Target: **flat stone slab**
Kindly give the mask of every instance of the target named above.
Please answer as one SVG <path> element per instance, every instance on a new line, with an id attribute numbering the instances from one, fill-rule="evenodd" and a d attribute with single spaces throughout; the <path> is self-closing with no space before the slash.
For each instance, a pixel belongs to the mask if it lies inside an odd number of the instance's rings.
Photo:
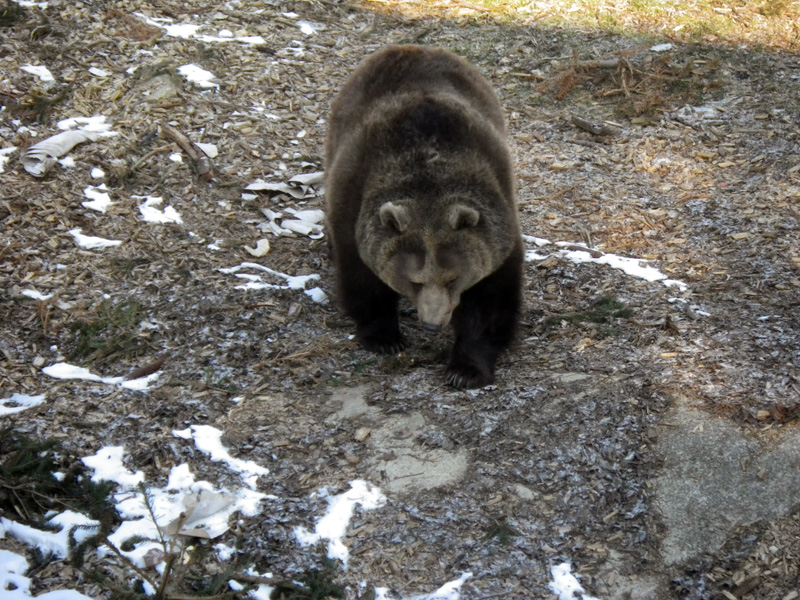
<path id="1" fill-rule="evenodd" d="M 665 465 L 656 480 L 656 508 L 660 511 L 668 531 L 663 543 L 665 564 L 677 564 L 700 554 L 717 550 L 722 546 L 735 526 L 748 525 L 761 520 L 771 520 L 785 515 L 800 503 L 800 430 L 787 430 L 780 442 L 768 443 L 756 440 L 738 430 L 734 425 L 700 411 L 680 406 L 663 422 L 669 426 L 658 442 L 657 453 Z"/>
<path id="2" fill-rule="evenodd" d="M 418 440 L 430 428 L 423 414 L 416 412 L 406 415 L 386 415 L 377 408 L 368 405 L 364 399 L 366 390 L 362 388 L 336 390 L 332 395 L 332 403 L 342 406 L 326 420 L 330 423 L 346 420 L 370 432 L 365 441 L 368 450 L 365 464 L 368 477 L 386 492 L 400 494 L 438 488 L 454 484 L 463 478 L 468 468 L 468 453 L 464 450 L 452 450 L 427 447 Z"/>

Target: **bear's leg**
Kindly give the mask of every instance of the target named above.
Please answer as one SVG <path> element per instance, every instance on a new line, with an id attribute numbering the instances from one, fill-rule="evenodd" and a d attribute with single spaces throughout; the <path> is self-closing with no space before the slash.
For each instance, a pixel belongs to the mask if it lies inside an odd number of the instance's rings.
<path id="1" fill-rule="evenodd" d="M 498 270 L 465 292 L 453 316 L 455 340 L 446 374 L 447 384 L 457 388 L 477 388 L 493 383 L 495 363 L 500 354 L 510 345 L 514 338 L 521 305 L 522 252 L 521 248 L 514 252 Z"/>
<path id="2" fill-rule="evenodd" d="M 355 255 L 338 267 L 338 293 L 340 301 L 345 311 L 356 323 L 356 337 L 365 349 L 382 354 L 396 354 L 402 351 L 405 345 L 399 329 L 398 312 L 399 295 L 384 283 Z"/>

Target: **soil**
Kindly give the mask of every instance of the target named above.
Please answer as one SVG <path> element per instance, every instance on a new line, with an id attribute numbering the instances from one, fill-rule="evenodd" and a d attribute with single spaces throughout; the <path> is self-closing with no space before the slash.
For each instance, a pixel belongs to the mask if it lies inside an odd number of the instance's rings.
<path id="1" fill-rule="evenodd" d="M 0 176 L 0 396 L 47 393 L 45 404 L 2 420 L 31 435 L 58 439 L 87 456 L 105 445 L 125 446 L 131 469 L 142 469 L 152 485 L 163 485 L 170 466 L 188 461 L 199 478 L 226 485 L 227 471 L 176 440 L 171 431 L 202 423 L 223 429 L 230 453 L 270 468 L 258 489 L 273 496 L 258 519 L 241 519 L 223 539 L 259 571 L 289 577 L 321 564 L 324 547 L 300 548 L 293 527 L 311 527 L 325 506 L 314 490 L 343 491 L 353 479 L 367 479 L 389 497 L 385 508 L 357 513 L 349 529 L 349 566 L 335 575 L 349 598 L 370 598 L 376 584 L 405 595 L 428 592 L 468 571 L 463 598 L 550 598 L 550 566 L 569 561 L 589 594 L 602 598 L 792 599 L 800 592 L 800 177 L 800 57 L 794 53 L 704 43 L 651 50 L 669 40 L 574 29 L 550 29 L 491 18 L 467 5 L 454 5 L 447 18 L 398 11 L 386 3 L 288 2 L 183 3 L 121 0 L 32 6 L 3 26 L 0 41 L 0 143 L 18 147 Z M 449 335 L 424 332 L 407 306 L 401 323 L 411 347 L 396 358 L 370 355 L 352 341 L 353 325 L 337 312 L 325 240 L 265 233 L 265 209 L 324 208 L 324 192 L 317 187 L 301 200 L 277 192 L 242 192 L 259 177 L 279 184 L 298 174 L 322 171 L 326 113 L 338 86 L 363 57 L 389 43 L 422 43 L 449 48 L 476 64 L 495 86 L 507 111 L 509 138 L 516 160 L 523 233 L 644 260 L 687 287 L 644 281 L 601 264 L 573 264 L 555 246 L 529 247 L 547 258 L 526 261 L 525 306 L 519 341 L 498 363 L 497 384 L 480 390 L 454 390 L 443 385 Z M 80 144 L 71 153 L 75 167 L 54 166 L 43 179 L 29 175 L 17 158 L 27 147 L 56 133 L 60 118 L 104 115 L 118 135 Z M 244 280 L 219 270 L 252 261 L 291 276 L 316 274 L 331 302 L 322 305 L 296 289 L 237 289 Z M 45 376 L 40 369 L 61 360 L 83 365 L 102 376 L 124 375 L 162 360 L 159 380 L 147 393 Z M 76 570 L 50 566 L 34 576 L 34 592 L 68 586 L 100 598 L 111 593 Z M 263 45 L 169 36 L 155 18 L 202 25 L 201 34 L 261 35 Z M 138 210 L 145 196 L 159 196 L 182 216 L 182 224 L 144 222 Z M 169 134 L 170 128 L 196 143 L 216 143 L 212 174 Z M 84 207 L 85 187 L 105 182 L 113 204 L 104 214 Z M 216 87 L 199 88 L 176 71 L 192 62 L 214 74 Z M 70 230 L 123 242 L 98 251 L 79 248 Z M 20 66 L 46 64 L 57 80 L 48 86 Z M 573 116 L 604 126 L 600 136 L 576 126 Z M 272 247 L 262 258 L 247 252 L 263 237 Z M 30 289 L 53 296 L 42 301 L 21 294 Z M 0 539 L 0 548 L 22 549 L 13 539 Z"/>

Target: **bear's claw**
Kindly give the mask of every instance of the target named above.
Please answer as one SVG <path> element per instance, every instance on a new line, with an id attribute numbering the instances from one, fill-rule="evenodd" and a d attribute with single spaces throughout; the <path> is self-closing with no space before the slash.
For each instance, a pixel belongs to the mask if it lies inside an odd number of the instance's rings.
<path id="1" fill-rule="evenodd" d="M 382 331 L 378 328 L 371 327 L 369 328 L 358 328 L 357 337 L 359 341 L 365 349 L 376 353 L 388 355 L 396 355 L 403 351 L 406 347 L 405 342 L 399 332 L 388 332 Z"/>
<path id="2" fill-rule="evenodd" d="M 470 388 L 480 388 L 494 383 L 494 374 L 487 368 L 482 369 L 476 366 L 469 364 L 450 364 L 447 369 L 446 374 L 446 384 L 458 389 Z"/>

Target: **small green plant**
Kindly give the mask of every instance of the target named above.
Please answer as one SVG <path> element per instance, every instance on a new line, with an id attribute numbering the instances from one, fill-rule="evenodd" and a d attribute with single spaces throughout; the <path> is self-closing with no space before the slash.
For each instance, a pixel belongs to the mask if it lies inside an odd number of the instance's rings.
<path id="1" fill-rule="evenodd" d="M 0 7 L 0 26 L 9 27 L 19 20 L 25 15 L 25 11 L 18 3 L 11 0 L 5 0 L 4 5 Z"/>
<path id="2" fill-rule="evenodd" d="M 128 275 L 133 272 L 136 268 L 150 264 L 151 260 L 147 258 L 139 257 L 134 257 L 130 258 L 112 258 L 110 261 L 111 266 L 121 274 Z"/>
<path id="3" fill-rule="evenodd" d="M 618 330 L 612 325 L 616 319 L 629 318 L 633 316 L 633 311 L 615 297 L 606 296 L 598 300 L 589 310 L 576 312 L 546 318 L 545 325 L 551 327 L 556 326 L 562 322 L 575 323 L 590 323 L 600 326 L 599 331 L 604 336 L 618 335 Z"/>
<path id="4" fill-rule="evenodd" d="M 218 390 L 234 394 L 240 391 L 239 387 L 230 381 L 228 376 L 216 373 L 211 367 L 204 370 L 203 378 L 204 384 L 209 388 Z"/>
<path id="5" fill-rule="evenodd" d="M 300 575 L 284 579 L 249 575 L 240 561 L 240 552 L 218 569 L 208 569 L 215 559 L 208 540 L 179 535 L 167 535 L 158 528 L 155 536 L 134 536 L 118 546 L 108 538 L 120 519 L 113 502 L 112 492 L 117 488 L 114 482 L 93 483 L 91 473 L 76 454 L 58 441 L 33 439 L 17 431 L 13 425 L 0 429 L 0 514 L 17 517 L 19 521 L 41 529 L 48 529 L 47 520 L 51 511 L 62 512 L 66 510 L 87 514 L 100 524 L 94 535 L 78 543 L 73 532 L 70 538 L 70 562 L 90 580 L 104 588 L 112 600 L 184 600 L 210 598 L 217 600 L 245 599 L 258 583 L 274 587 L 271 598 L 275 600 L 320 600 L 345 597 L 344 589 L 335 582 L 339 570 L 337 561 L 324 557 L 319 568 L 309 568 Z M 157 544 L 146 556 L 147 568 L 141 568 L 125 555 L 144 542 Z M 106 570 L 106 562 L 88 559 L 88 553 L 102 545 L 116 556 L 115 565 Z M 153 496 L 144 484 L 139 484 L 138 493 L 153 523 L 157 523 Z M 58 559 L 33 549 L 39 567 Z M 243 584 L 239 590 L 232 590 L 228 584 L 233 579 Z M 241 549 L 244 540 L 236 539 L 236 547 Z M 173 525 L 179 531 L 184 522 Z"/>
<path id="6" fill-rule="evenodd" d="M 143 345 L 137 334 L 139 324 L 145 316 L 143 306 L 137 301 L 129 300 L 118 303 L 105 299 L 98 307 L 94 318 L 77 321 L 70 328 L 75 335 L 74 346 L 67 358 L 86 364 L 102 359 L 111 360 L 120 356 L 135 356 L 143 350 Z"/>
<path id="7" fill-rule="evenodd" d="M 338 571 L 338 563 L 326 557 L 323 561 L 322 569 L 308 569 L 299 576 L 290 580 L 280 581 L 276 583 L 269 600 L 324 600 L 330 598 L 345 598 L 344 589 L 333 581 Z"/>
<path id="8" fill-rule="evenodd" d="M 51 109 L 68 98 L 70 90 L 64 86 L 60 86 L 49 90 L 37 89 L 32 90 L 15 104 L 9 106 L 9 113 L 17 117 L 27 121 L 35 121 L 41 123 L 47 123 Z"/>
<path id="9" fill-rule="evenodd" d="M 488 527 L 483 541 L 488 541 L 496 539 L 501 543 L 499 544 L 506 546 L 510 544 L 513 538 L 521 535 L 521 533 L 508 523 L 506 517 L 502 516 L 500 518 L 494 519 Z"/>
<path id="10" fill-rule="evenodd" d="M 115 486 L 110 482 L 95 483 L 91 479 L 91 475 L 76 455 L 54 440 L 35 440 L 19 432 L 11 425 L 0 430 L 0 513 L 8 515 L 16 514 L 21 521 L 32 524 L 40 528 L 48 528 L 46 514 L 52 511 L 62 512 L 66 510 L 87 514 L 100 523 L 98 534 L 78 544 L 74 538 L 70 538 L 72 563 L 78 565 L 82 564 L 86 549 L 97 544 L 98 539 L 106 536 L 119 519 L 111 499 L 111 493 Z"/>

